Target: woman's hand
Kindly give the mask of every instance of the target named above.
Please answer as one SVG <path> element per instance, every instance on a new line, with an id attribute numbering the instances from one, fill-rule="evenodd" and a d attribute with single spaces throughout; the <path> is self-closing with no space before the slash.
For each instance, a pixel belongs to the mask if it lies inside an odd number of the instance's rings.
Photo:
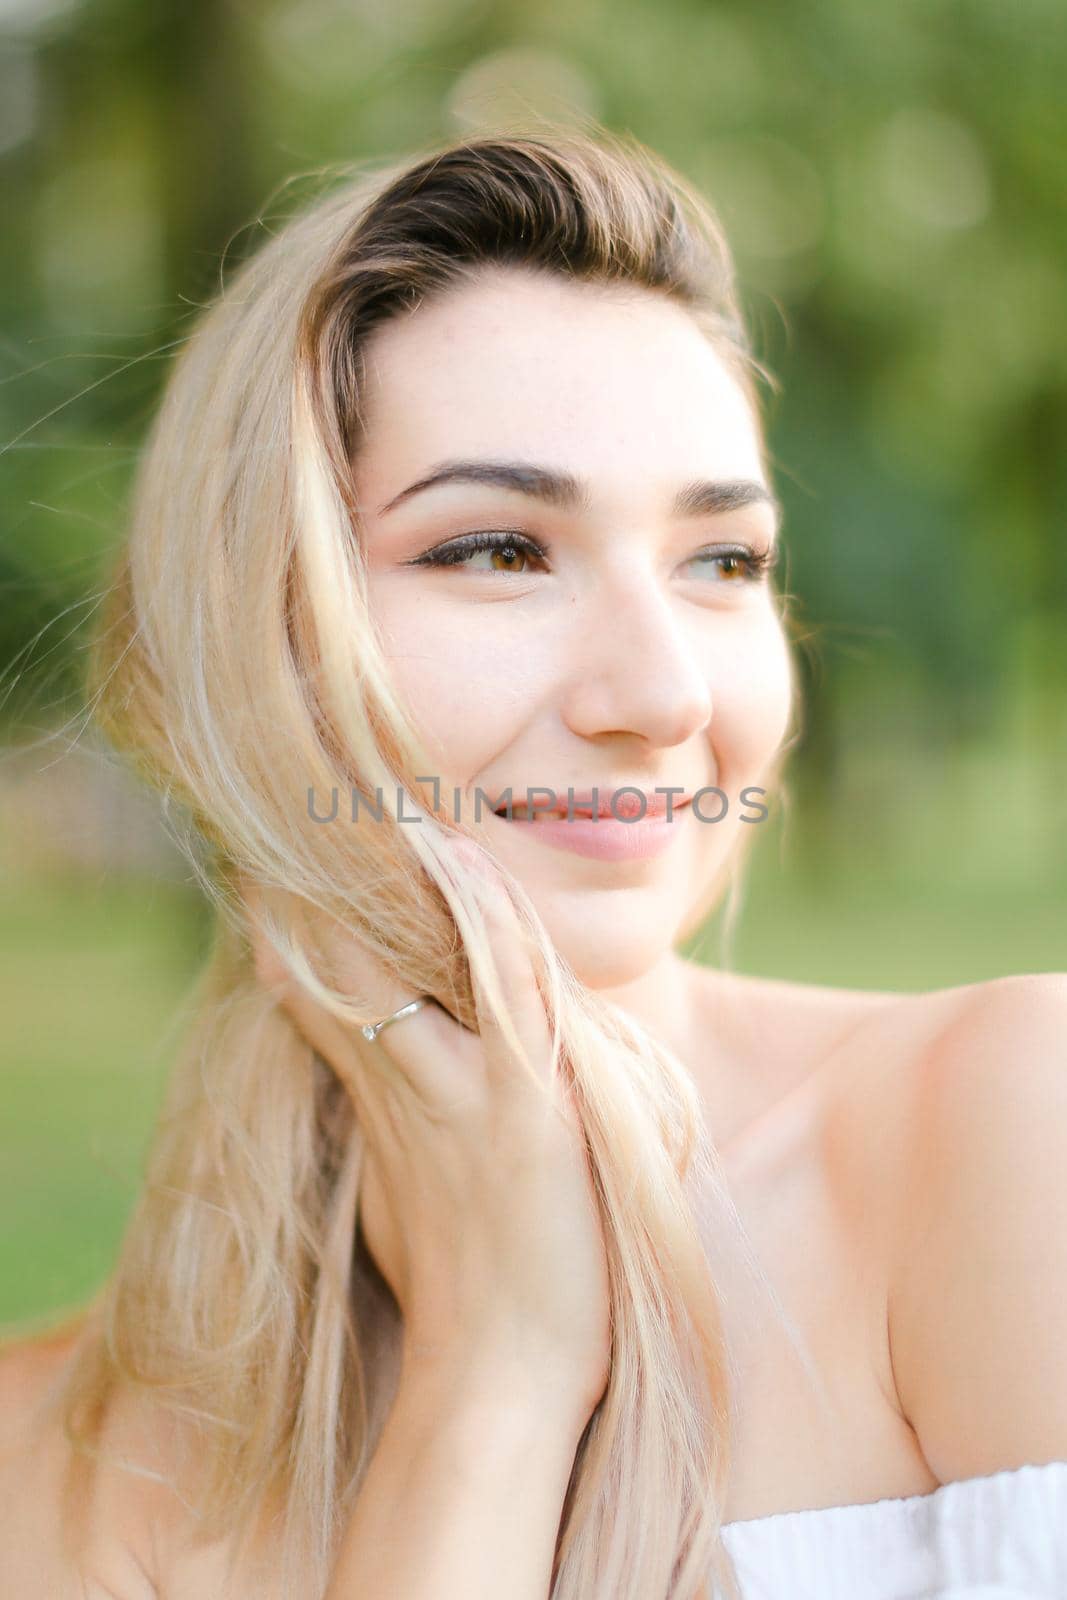
<path id="1" fill-rule="evenodd" d="M 531 1085 L 490 1016 L 475 980 L 479 1033 L 469 1032 L 435 1002 L 385 1028 L 373 1043 L 328 1013 L 290 976 L 256 925 L 256 893 L 249 891 L 257 972 L 320 1054 L 330 1063 L 352 1096 L 366 1144 L 359 1210 L 366 1245 L 399 1303 L 405 1324 L 404 1363 L 429 1363 L 468 1379 L 479 1375 L 543 1389 L 545 1381 L 570 1386 L 571 1402 L 591 1414 L 606 1387 L 610 1366 L 610 1321 L 606 1256 L 584 1141 L 565 1085 L 549 1094 L 550 1029 L 520 923 L 498 873 L 462 843 L 459 851 L 486 882 L 486 922 L 512 1024 L 547 1088 L 540 1093 Z M 328 937 L 342 986 L 381 1020 L 412 999 L 334 923 Z"/>

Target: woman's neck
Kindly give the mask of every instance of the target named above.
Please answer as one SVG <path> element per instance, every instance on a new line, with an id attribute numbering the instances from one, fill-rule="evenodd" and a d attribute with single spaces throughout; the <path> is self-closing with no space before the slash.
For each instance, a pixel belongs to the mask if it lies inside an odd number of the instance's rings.
<path id="1" fill-rule="evenodd" d="M 673 1052 L 691 1071 L 695 1070 L 694 1052 L 698 1050 L 705 1054 L 714 1044 L 713 1040 L 698 1037 L 696 1024 L 700 1017 L 699 996 L 702 970 L 673 951 L 668 951 L 654 967 L 632 982 L 610 989 L 600 990 L 602 996 L 618 1006 Z M 698 1031 L 705 1034 L 706 1026 Z"/>

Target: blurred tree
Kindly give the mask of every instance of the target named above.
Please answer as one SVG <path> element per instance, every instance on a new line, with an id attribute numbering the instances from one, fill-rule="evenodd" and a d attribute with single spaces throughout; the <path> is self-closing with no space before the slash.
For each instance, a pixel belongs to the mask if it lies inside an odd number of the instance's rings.
<path id="1" fill-rule="evenodd" d="M 883 744 L 946 774 L 950 750 L 1025 726 L 1035 760 L 1062 761 L 1053 724 L 1067 688 L 1067 543 L 1059 533 L 1067 480 L 1067 309 L 1063 298 L 1067 24 L 1060 0 L 907 0 L 879 9 L 850 0 L 612 0 L 542 0 L 536 9 L 513 0 L 357 0 L 191 0 L 145 8 L 129 0 L 7 0 L 0 74 L 9 108 L 0 139 L 9 224 L 0 247 L 3 470 L 3 705 L 10 720 L 34 697 L 56 714 L 71 695 L 81 622 L 89 616 L 106 555 L 121 535 L 127 480 L 171 355 L 224 274 L 299 197 L 301 174 L 316 182 L 331 164 L 398 153 L 516 112 L 601 119 L 661 150 L 710 194 L 735 245 L 751 321 L 783 392 L 769 403 L 771 447 L 787 512 L 785 581 L 811 643 L 798 651 L 808 730 L 796 766 L 805 811 L 826 821 Z M 74 607 L 42 675 L 20 655 L 50 613 Z M 1015 669 L 1020 619 L 1034 619 L 1030 646 Z M 1037 711 L 1021 721 L 1011 708 L 1021 697 Z"/>

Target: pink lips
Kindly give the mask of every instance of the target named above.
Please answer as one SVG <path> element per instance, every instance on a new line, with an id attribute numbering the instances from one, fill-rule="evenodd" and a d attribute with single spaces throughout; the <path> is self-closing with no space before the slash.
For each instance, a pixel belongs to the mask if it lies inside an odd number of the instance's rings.
<path id="1" fill-rule="evenodd" d="M 511 825 L 555 848 L 567 850 L 587 858 L 618 862 L 645 860 L 657 856 L 666 850 L 679 833 L 688 809 L 688 802 L 675 799 L 672 821 L 667 821 L 665 815 L 648 814 L 641 820 L 619 821 L 609 813 L 598 817 L 575 815 L 571 821 L 565 816 L 544 816 L 537 820 L 518 814 L 512 820 Z M 616 809 L 626 810 L 621 799 Z M 576 800 L 575 812 L 580 808 Z"/>

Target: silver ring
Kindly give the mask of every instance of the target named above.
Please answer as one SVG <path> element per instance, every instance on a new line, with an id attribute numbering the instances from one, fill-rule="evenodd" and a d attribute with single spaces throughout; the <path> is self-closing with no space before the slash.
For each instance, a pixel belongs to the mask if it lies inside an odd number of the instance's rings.
<path id="1" fill-rule="evenodd" d="M 361 1031 L 364 1037 L 370 1042 L 374 1042 L 381 1031 L 393 1022 L 414 1014 L 423 1008 L 428 1002 L 431 997 L 427 996 L 421 996 L 403 1006 L 389 1016 L 376 1023 L 363 1025 Z"/>

